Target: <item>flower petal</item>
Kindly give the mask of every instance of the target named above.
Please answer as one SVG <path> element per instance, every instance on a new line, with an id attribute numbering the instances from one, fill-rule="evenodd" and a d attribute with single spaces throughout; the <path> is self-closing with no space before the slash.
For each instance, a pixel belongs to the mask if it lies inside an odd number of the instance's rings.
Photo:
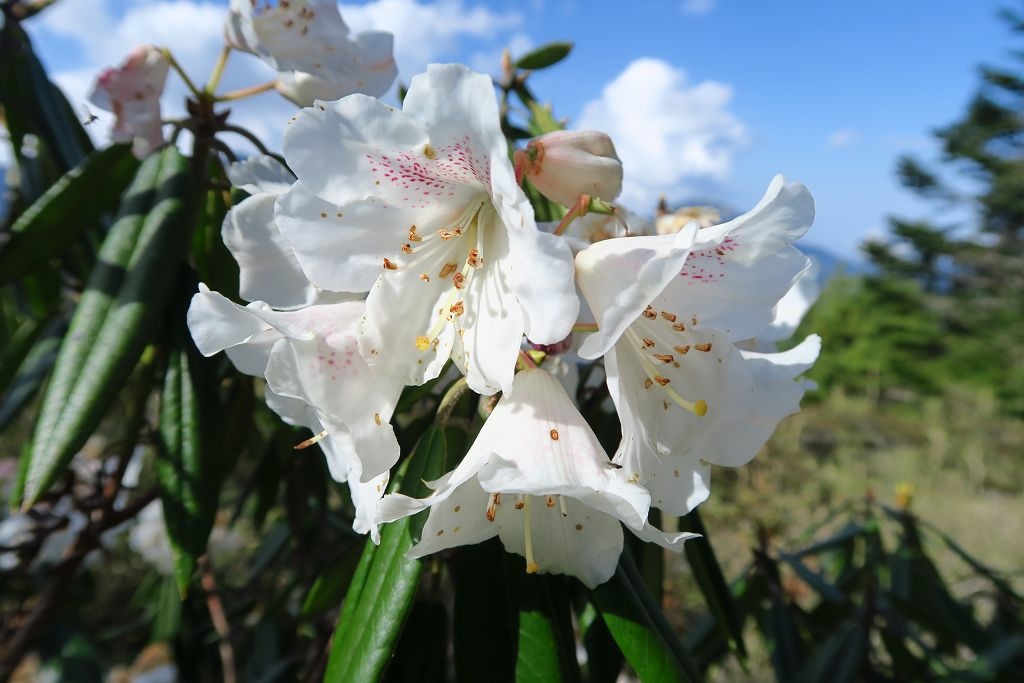
<path id="1" fill-rule="evenodd" d="M 295 177 L 288 168 L 275 158 L 269 155 L 259 154 L 239 162 L 232 163 L 227 170 L 228 177 L 232 185 L 239 187 L 251 195 L 262 193 L 267 193 L 278 195 L 288 190 L 295 181 Z"/>
<path id="2" fill-rule="evenodd" d="M 675 235 L 615 238 L 598 242 L 576 255 L 576 275 L 580 289 L 598 320 L 599 330 L 585 339 L 580 349 L 580 357 L 594 359 L 606 354 L 627 328 L 678 274 L 692 247 L 697 231 L 697 224 L 692 222 Z"/>

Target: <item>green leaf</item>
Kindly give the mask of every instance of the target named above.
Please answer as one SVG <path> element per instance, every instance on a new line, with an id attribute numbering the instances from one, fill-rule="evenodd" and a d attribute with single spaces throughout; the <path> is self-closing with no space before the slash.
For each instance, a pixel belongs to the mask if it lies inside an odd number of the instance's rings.
<path id="1" fill-rule="evenodd" d="M 454 591 L 453 628 L 455 680 L 469 682 L 485 680 L 506 681 L 513 679 L 516 666 L 517 641 L 519 636 L 519 614 L 506 588 L 504 574 L 505 549 L 496 537 L 482 543 L 461 547 L 455 553 L 450 566 Z"/>
<path id="2" fill-rule="evenodd" d="M 425 521 L 422 515 L 414 519 L 406 518 L 391 523 L 382 528 L 380 545 L 376 546 L 368 539 L 345 599 L 333 640 L 324 680 L 330 682 L 379 680 L 390 660 L 416 593 L 424 561 L 407 559 L 404 554 L 411 548 Z M 423 481 L 435 479 L 445 472 L 447 447 L 445 434 L 442 428 L 432 426 L 423 433 L 414 452 L 400 467 L 391 488 L 410 496 L 423 497 L 430 493 Z"/>
<path id="3" fill-rule="evenodd" d="M 643 681 L 700 681 L 701 677 L 659 608 L 648 593 L 629 553 L 623 553 L 614 577 L 590 592 L 592 600 L 626 659 Z"/>
<path id="4" fill-rule="evenodd" d="M 206 553 L 207 541 L 215 519 L 220 487 L 218 464 L 219 449 L 214 426 L 221 424 L 216 414 L 219 408 L 211 365 L 216 362 L 202 357 L 194 346 L 184 324 L 185 307 L 173 307 L 180 324 L 173 327 L 179 342 L 170 349 L 160 402 L 157 442 L 156 474 L 168 537 L 174 557 L 175 576 L 180 595 L 185 598 L 199 557 Z"/>
<path id="5" fill-rule="evenodd" d="M 20 143 L 26 133 L 36 134 L 51 152 L 62 173 L 74 167 L 93 149 L 88 137 L 74 112 L 60 91 L 47 77 L 44 69 L 35 54 L 28 36 L 16 21 L 7 20 L 0 31 L 0 99 L 13 141 Z"/>
<path id="6" fill-rule="evenodd" d="M 552 66 L 566 58 L 570 53 L 574 44 L 570 42 L 552 42 L 535 49 L 520 58 L 515 62 L 515 66 L 520 69 L 537 70 Z"/>
<path id="7" fill-rule="evenodd" d="M 5 429 L 22 411 L 45 380 L 57 357 L 59 348 L 67 328 L 66 320 L 58 318 L 50 321 L 43 330 L 42 339 L 35 341 L 17 368 L 13 377 L 5 388 L 0 404 L 0 430 Z"/>
<path id="8" fill-rule="evenodd" d="M 443 604 L 435 601 L 418 600 L 414 604 L 396 649 L 394 659 L 388 667 L 383 679 L 384 683 L 419 683 L 442 682 L 446 680 L 448 635 L 447 612 Z"/>
<path id="9" fill-rule="evenodd" d="M 703 537 L 687 542 L 684 546 L 686 557 L 709 610 L 722 634 L 741 661 L 746 659 L 747 653 L 743 638 L 743 626 L 731 591 L 716 557 L 701 518 L 696 509 L 679 520 L 680 530 L 699 534 Z"/>
<path id="10" fill-rule="evenodd" d="M 506 553 L 504 559 L 506 584 L 518 611 L 518 649 L 515 667 L 515 680 L 519 683 L 543 683 L 549 681 L 580 681 L 581 675 L 575 651 L 575 642 L 568 599 L 569 588 L 568 579 L 562 576 L 529 575 L 524 572 L 524 559 L 520 556 Z"/>
<path id="11" fill-rule="evenodd" d="M 129 145 L 115 145 L 89 155 L 77 166 L 62 177 L 20 215 L 11 228 L 10 239 L 0 247 L 0 283 L 7 282 L 32 272 L 63 252 L 86 232 L 99 228 L 101 215 L 116 208 L 118 199 L 138 169 L 139 162 L 132 156 Z"/>
<path id="12" fill-rule="evenodd" d="M 177 266 L 182 238 L 189 228 L 192 186 L 188 163 L 174 147 L 150 156 L 142 165 L 126 195 L 119 216 L 104 241 L 98 261 L 84 291 L 59 354 L 50 384 L 44 397 L 36 427 L 25 495 L 30 504 L 46 491 L 96 427 L 137 362 L 158 320 Z"/>
<path id="13" fill-rule="evenodd" d="M 350 547 L 340 558 L 318 575 L 305 597 L 300 611 L 300 615 L 307 618 L 327 611 L 337 606 L 341 601 L 353 578 L 360 555 Z"/>
<path id="14" fill-rule="evenodd" d="M 619 678 L 624 662 L 624 658 L 621 651 L 612 636 L 604 619 L 598 617 L 593 619 L 583 636 L 583 643 L 587 653 L 587 666 L 588 680 L 592 683 L 615 683 Z"/>

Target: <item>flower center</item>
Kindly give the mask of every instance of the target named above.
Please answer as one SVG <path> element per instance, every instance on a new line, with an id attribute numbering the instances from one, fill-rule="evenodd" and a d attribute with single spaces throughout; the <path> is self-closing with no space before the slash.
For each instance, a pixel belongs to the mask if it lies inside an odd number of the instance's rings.
<path id="1" fill-rule="evenodd" d="M 657 312 L 649 305 L 634 324 L 627 328 L 625 335 L 632 346 L 636 350 L 645 374 L 644 389 L 651 389 L 655 384 L 676 404 L 699 417 L 706 416 L 708 408 L 706 401 L 702 399 L 691 401 L 683 397 L 671 385 L 671 375 L 681 368 L 682 357 L 692 350 L 703 353 L 711 351 L 711 344 L 687 343 L 686 324 L 675 314 L 668 311 Z M 666 411 L 671 404 L 667 400 L 663 402 Z M 692 318 L 690 324 L 697 325 L 696 318 Z"/>

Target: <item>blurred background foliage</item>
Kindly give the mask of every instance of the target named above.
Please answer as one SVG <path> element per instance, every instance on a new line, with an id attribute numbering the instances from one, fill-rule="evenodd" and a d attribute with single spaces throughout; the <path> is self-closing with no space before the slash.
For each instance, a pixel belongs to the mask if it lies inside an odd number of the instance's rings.
<path id="1" fill-rule="evenodd" d="M 810 375 L 819 385 L 749 467 L 717 471 L 715 493 L 699 512 L 663 525 L 707 534 L 678 557 L 638 544 L 627 551 L 613 581 L 591 592 L 567 577 L 530 576 L 494 541 L 412 563 L 400 557 L 418 531 L 416 521 L 388 526 L 379 549 L 353 533 L 347 489 L 333 482 L 316 450 L 292 450 L 308 433 L 285 426 L 264 406 L 258 383 L 235 372 L 225 359 L 198 358 L 180 321 L 199 279 L 224 292 L 237 292 L 237 270 L 219 238 L 223 214 L 241 195 L 225 183 L 224 115 L 200 97 L 189 109 L 196 145 L 188 160 L 169 148 L 139 164 L 122 145 L 95 152 L 79 118 L 41 67 L 19 22 L 30 19 L 32 5 L 6 0 L 0 42 L 0 107 L 14 155 L 0 231 L 0 469 L 6 508 L 0 540 L 0 680 L 162 681 L 409 680 L 662 680 L 837 681 L 1024 681 L 1024 469 L 1024 137 L 1024 71 L 1018 62 L 982 69 L 979 92 L 961 119 L 938 129 L 946 159 L 935 169 L 904 158 L 896 169 L 903 185 L 942 206 L 967 208 L 971 222 L 940 225 L 894 217 L 889 234 L 864 246 L 870 270 L 833 276 L 794 337 L 820 332 L 826 347 Z M 481 418 L 477 401 L 467 394 L 438 414 L 442 386 L 406 390 L 395 423 L 407 459 L 401 485 L 409 492 L 460 458 Z M 126 340 L 82 352 L 119 358 L 85 393 L 92 417 L 62 424 L 41 406 L 61 404 L 54 366 L 72 324 L 100 340 L 104 330 L 71 320 L 99 291 L 107 308 L 146 301 Z M 571 45 L 548 45 L 509 65 L 500 86 L 506 134 L 515 141 L 561 125 L 530 89 L 528 74 L 568 56 Z M 183 256 L 156 263 L 127 259 L 114 281 L 96 276 L 114 236 L 129 232 L 138 246 L 159 197 L 171 198 L 150 233 L 189 238 L 160 248 Z M 594 385 L 580 389 L 580 405 L 610 451 L 618 441 L 617 423 Z M 130 271 L 157 268 L 168 292 L 142 288 L 121 296 Z M 556 219 L 562 212 L 532 192 L 539 216 Z M 1006 22 L 1024 35 L 1024 16 L 1007 11 Z M 84 380 L 69 369 L 64 398 Z M 58 431 L 73 448 L 52 445 Z M 57 426 L 36 432 L 40 418 Z"/>

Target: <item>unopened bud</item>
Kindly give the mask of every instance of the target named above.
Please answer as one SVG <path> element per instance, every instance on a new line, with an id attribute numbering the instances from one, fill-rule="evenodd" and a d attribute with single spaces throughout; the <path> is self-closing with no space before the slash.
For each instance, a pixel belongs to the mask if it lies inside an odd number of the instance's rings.
<path id="1" fill-rule="evenodd" d="M 522 163 L 524 174 L 544 196 L 564 206 L 570 206 L 578 202 L 582 194 L 608 201 L 615 199 L 621 191 L 623 174 L 621 162 L 618 157 L 611 139 L 607 134 L 596 131 L 555 131 L 530 140 L 525 151 L 516 152 L 517 162 Z"/>
<path id="2" fill-rule="evenodd" d="M 89 99 L 96 105 L 114 113 L 117 118 L 111 135 L 116 142 L 133 141 L 133 153 L 141 158 L 163 142 L 160 103 L 170 64 L 165 51 L 150 45 L 136 47 L 119 67 L 104 69 L 99 75 Z"/>

